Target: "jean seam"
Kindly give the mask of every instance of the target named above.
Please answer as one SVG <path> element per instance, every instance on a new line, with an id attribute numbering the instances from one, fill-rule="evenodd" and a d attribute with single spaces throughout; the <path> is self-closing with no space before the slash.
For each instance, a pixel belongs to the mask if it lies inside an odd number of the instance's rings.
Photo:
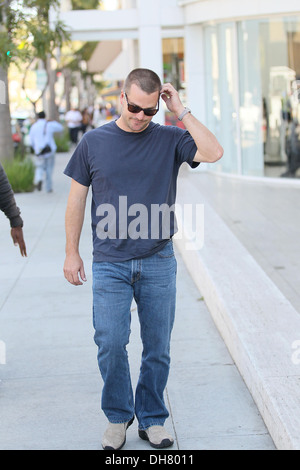
<path id="1" fill-rule="evenodd" d="M 145 391 L 143 388 L 142 392 L 141 409 L 139 411 L 139 421 L 142 421 L 143 417 L 143 415 L 145 408 Z"/>
<path id="2" fill-rule="evenodd" d="M 139 426 L 139 430 L 144 431 L 148 429 L 153 426 L 163 426 L 165 421 L 166 420 L 162 420 L 160 421 L 154 421 L 149 424 L 150 425 L 143 426 Z"/>
<path id="3" fill-rule="evenodd" d="M 128 421 L 132 421 L 131 420 L 134 415 L 131 418 L 124 420 L 124 418 L 121 418 L 119 421 L 118 419 L 110 420 L 108 421 L 112 424 L 124 424 L 130 422 Z"/>

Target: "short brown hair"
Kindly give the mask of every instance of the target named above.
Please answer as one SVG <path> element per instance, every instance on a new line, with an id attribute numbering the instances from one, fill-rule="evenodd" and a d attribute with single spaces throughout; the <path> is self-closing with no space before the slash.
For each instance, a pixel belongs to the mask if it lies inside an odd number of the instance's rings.
<path id="1" fill-rule="evenodd" d="M 149 94 L 153 93 L 156 91 L 160 91 L 161 87 L 161 81 L 159 77 L 156 73 L 151 70 L 142 68 L 138 68 L 131 71 L 125 80 L 124 84 L 124 88 L 125 92 L 129 92 L 130 88 L 132 84 L 136 84 L 141 90 Z"/>

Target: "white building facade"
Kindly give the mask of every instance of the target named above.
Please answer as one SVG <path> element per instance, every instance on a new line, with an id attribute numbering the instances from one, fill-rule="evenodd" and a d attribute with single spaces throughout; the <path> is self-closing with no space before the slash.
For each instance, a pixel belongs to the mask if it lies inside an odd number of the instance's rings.
<path id="1" fill-rule="evenodd" d="M 228 174 L 254 177 L 279 176 L 285 172 L 291 157 L 300 164 L 300 147 L 298 136 L 300 117 L 300 6 L 299 0 L 201 0 L 119 0 L 119 9 L 110 11 L 96 10 L 70 11 L 67 1 L 62 0 L 60 16 L 71 29 L 73 38 L 84 41 L 122 41 L 122 51 L 105 70 L 100 70 L 106 79 L 122 80 L 133 67 L 145 67 L 153 69 L 166 81 L 172 81 L 179 90 L 186 105 L 192 109 L 194 115 L 206 125 L 217 137 L 225 150 L 224 157 L 214 166 L 214 170 Z M 158 122 L 165 122 L 165 109 L 157 116 Z M 167 116 L 168 123 L 174 124 L 174 118 Z"/>

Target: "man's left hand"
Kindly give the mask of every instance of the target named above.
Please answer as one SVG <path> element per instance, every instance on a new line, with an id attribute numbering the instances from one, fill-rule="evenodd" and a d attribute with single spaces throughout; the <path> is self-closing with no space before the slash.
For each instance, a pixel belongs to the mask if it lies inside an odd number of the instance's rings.
<path id="1" fill-rule="evenodd" d="M 169 111 L 175 113 L 177 117 L 184 111 L 184 107 L 180 99 L 178 92 L 173 86 L 171 83 L 167 83 L 162 86 L 160 93 L 162 98 L 165 102 Z"/>

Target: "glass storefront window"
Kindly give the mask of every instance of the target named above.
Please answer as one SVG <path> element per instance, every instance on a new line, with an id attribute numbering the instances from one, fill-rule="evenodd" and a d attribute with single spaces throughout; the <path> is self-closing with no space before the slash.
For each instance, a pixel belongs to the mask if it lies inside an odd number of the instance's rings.
<path id="1" fill-rule="evenodd" d="M 253 97 L 253 105 L 257 107 L 257 117 L 252 116 L 252 127 L 257 123 L 257 130 L 251 139 L 250 146 L 247 151 L 246 137 L 242 136 L 243 161 L 247 168 L 249 159 L 255 158 L 258 152 L 263 154 L 262 162 L 265 176 L 294 176 L 298 165 L 300 166 L 300 146 L 298 138 L 299 130 L 299 104 L 298 87 L 300 76 L 300 18 L 283 17 L 281 18 L 252 20 L 239 23 L 240 73 L 241 101 L 247 97 Z M 250 108 L 246 106 L 247 116 Z"/>
<path id="2" fill-rule="evenodd" d="M 259 28 L 261 51 L 261 76 L 263 96 L 266 102 L 265 114 L 266 118 L 266 131 L 264 153 L 265 169 L 266 175 L 270 174 L 292 176 L 296 173 L 297 168 L 300 164 L 300 148 L 298 136 L 299 132 L 299 97 L 297 89 L 300 77 L 300 17 L 287 17 L 280 19 L 274 19 L 267 21 L 260 21 Z"/>
<path id="3" fill-rule="evenodd" d="M 236 23 L 225 23 L 205 27 L 207 110 L 207 125 L 217 135 L 225 150 L 220 169 L 226 172 L 254 176 L 298 176 L 300 171 L 300 16 L 247 20 Z"/>
<path id="4" fill-rule="evenodd" d="M 239 138 L 237 120 L 238 107 L 236 57 L 235 23 L 224 23 L 218 25 L 205 28 L 205 47 L 206 81 L 207 99 L 206 104 L 207 126 L 217 137 L 222 144 L 226 157 L 220 160 L 217 164 L 218 170 L 231 173 L 237 173 L 239 160 L 238 156 L 239 146 Z"/>
<path id="5" fill-rule="evenodd" d="M 239 94 L 240 104 L 239 111 L 240 131 L 241 153 L 241 173 L 245 175 L 254 176 L 264 176 L 263 150 L 263 142 L 265 137 L 263 134 L 263 109 L 265 102 L 262 92 L 260 60 L 260 50 L 259 25 L 257 21 L 245 21 L 238 24 L 239 76 Z"/>

